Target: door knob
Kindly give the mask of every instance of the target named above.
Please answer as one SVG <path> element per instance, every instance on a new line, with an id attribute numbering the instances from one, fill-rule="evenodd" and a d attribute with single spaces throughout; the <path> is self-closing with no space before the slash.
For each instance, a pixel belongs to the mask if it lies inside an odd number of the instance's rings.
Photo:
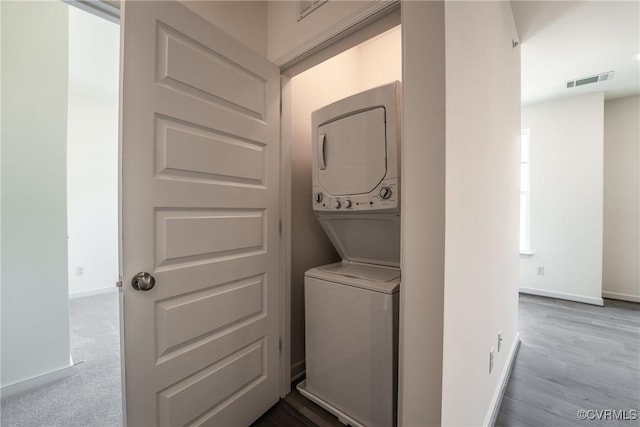
<path id="1" fill-rule="evenodd" d="M 147 291 L 153 288 L 155 284 L 155 280 L 153 276 L 146 272 L 139 272 L 132 278 L 131 283 L 134 289 L 141 291 Z"/>

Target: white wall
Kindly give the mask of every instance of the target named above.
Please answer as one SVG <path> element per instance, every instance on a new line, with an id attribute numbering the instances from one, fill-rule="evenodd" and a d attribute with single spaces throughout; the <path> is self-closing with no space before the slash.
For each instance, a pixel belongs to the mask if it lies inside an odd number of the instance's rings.
<path id="1" fill-rule="evenodd" d="M 356 49 L 358 56 L 358 73 L 357 77 L 358 85 L 358 90 L 361 91 L 388 83 L 397 80 L 402 82 L 402 52 L 401 27 L 397 26 L 358 46 Z"/>
<path id="2" fill-rule="evenodd" d="M 513 49 L 512 42 L 518 38 L 509 2 L 496 1 L 492 2 L 446 2 L 446 210 L 442 406 L 442 425 L 473 426 L 486 425 L 496 402 L 501 377 L 505 372 L 511 351 L 516 342 L 518 296 L 519 150 L 520 124 L 520 48 Z M 496 353 L 493 370 L 489 373 L 489 356 L 492 347 Z M 501 352 L 497 351 L 497 337 L 500 330 L 503 338 Z"/>
<path id="3" fill-rule="evenodd" d="M 291 162 L 292 166 L 291 187 L 291 350 L 292 376 L 298 375 L 304 368 L 304 274 L 308 269 L 340 260 L 332 245 L 326 236 L 312 210 L 311 173 L 311 112 L 328 104 L 367 89 L 397 80 L 401 80 L 401 50 L 400 29 L 397 27 L 312 68 L 291 79 L 291 109 L 292 113 L 291 128 Z M 377 62 L 374 72 L 369 72 L 368 66 Z"/>
<path id="4" fill-rule="evenodd" d="M 604 103 L 604 213 L 603 296 L 640 302 L 640 121 L 640 95 L 608 101 Z"/>
<path id="5" fill-rule="evenodd" d="M 207 19 L 222 30 L 258 53 L 266 57 L 267 55 L 267 1 L 240 1 L 218 0 L 212 1 L 192 0 L 180 1 L 190 9 Z"/>
<path id="6" fill-rule="evenodd" d="M 340 259 L 318 222 L 312 210 L 311 198 L 311 112 L 320 107 L 352 93 L 352 89 L 356 76 L 354 64 L 355 56 L 343 54 L 291 79 L 291 109 L 292 113 L 291 128 L 291 289 L 291 355 L 292 377 L 296 377 L 304 368 L 305 353 L 304 332 L 305 319 L 304 314 L 304 272 L 310 268 L 336 261 Z M 341 79 L 327 78 L 337 72 L 341 73 Z"/>
<path id="7" fill-rule="evenodd" d="M 67 268 L 66 179 L 67 68 L 67 6 L 61 2 L 2 2 L 2 189 L 2 255 L 1 366 L 3 387 L 70 366 Z"/>
<path id="8" fill-rule="evenodd" d="M 441 426 L 442 384 L 442 366 L 445 205 L 445 37 L 444 2 L 408 2 L 402 2 L 403 117 L 401 244 L 402 285 L 400 291 L 399 395 L 398 426 Z"/>
<path id="9" fill-rule="evenodd" d="M 71 296 L 84 296 L 100 291 L 115 290 L 115 282 L 118 278 L 118 116 L 119 60 L 119 25 L 72 7 L 69 10 L 69 79 L 67 157 L 68 254 L 69 292 Z"/>
<path id="10" fill-rule="evenodd" d="M 1 117 L 2 119 L 2 103 L 3 105 L 2 82 L 1 77 L 3 73 L 2 49 L 2 21 L 2 5 L 0 2 L 0 167 L 2 164 L 2 147 L 3 127 Z M 2 227 L 2 208 L 3 204 L 1 195 L 2 193 L 2 174 L 0 168 L 0 332 L 1 334 L 2 318 L 2 265 L 3 261 L 2 250 L 2 238 L 3 234 Z M 2 363 L 2 350 L 1 335 L 0 337 L 0 388 L 2 384 L 2 371 L 1 367 Z M 0 396 L 1 398 L 1 391 Z"/>
<path id="11" fill-rule="evenodd" d="M 533 256 L 522 256 L 520 260 L 520 286 L 522 291 L 597 304 L 602 304 L 603 181 L 603 93 L 597 93 L 526 106 L 522 110 L 522 129 L 530 128 L 531 154 L 531 210 L 530 241 Z M 537 266 L 544 266 L 544 275 L 537 275 Z"/>

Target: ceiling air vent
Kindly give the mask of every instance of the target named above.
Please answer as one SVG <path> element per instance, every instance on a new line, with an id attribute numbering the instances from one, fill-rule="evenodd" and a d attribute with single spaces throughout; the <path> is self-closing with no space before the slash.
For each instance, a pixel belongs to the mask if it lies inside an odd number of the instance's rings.
<path id="1" fill-rule="evenodd" d="M 603 73 L 596 75 L 590 76 L 568 81 L 566 83 L 566 89 L 571 88 L 589 84 L 605 81 L 612 80 L 614 72 L 610 70 L 609 72 Z"/>

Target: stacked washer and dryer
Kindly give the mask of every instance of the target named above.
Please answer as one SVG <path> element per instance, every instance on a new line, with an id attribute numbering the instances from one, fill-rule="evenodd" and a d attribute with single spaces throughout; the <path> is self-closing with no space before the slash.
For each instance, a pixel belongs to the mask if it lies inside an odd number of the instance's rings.
<path id="1" fill-rule="evenodd" d="M 398 323 L 400 272 L 400 82 L 394 82 L 335 102 L 312 113 L 312 160 L 313 208 L 324 230 L 342 258 L 341 262 L 311 269 L 305 273 L 306 380 L 296 386 L 302 394 L 334 414 L 346 425 L 371 427 L 396 425 L 397 401 Z"/>

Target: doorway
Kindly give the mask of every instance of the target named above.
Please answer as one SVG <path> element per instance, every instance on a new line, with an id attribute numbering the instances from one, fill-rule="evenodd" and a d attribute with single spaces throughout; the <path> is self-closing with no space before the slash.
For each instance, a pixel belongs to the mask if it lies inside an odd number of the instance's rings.
<path id="1" fill-rule="evenodd" d="M 115 283 L 118 279 L 118 147 L 119 24 L 61 2 L 39 3 L 17 2 L 2 5 L 2 40 L 12 40 L 10 48 L 2 49 L 3 63 L 2 232 L 3 241 L 2 264 L 2 421 L 9 425 L 122 425 L 122 413 L 118 292 Z M 31 273 L 19 275 L 27 264 Z"/>
<path id="2" fill-rule="evenodd" d="M 304 272 L 309 269 L 341 260 L 326 236 L 313 212 L 311 204 L 311 113 L 323 106 L 356 93 L 402 79 L 401 44 L 401 31 L 398 25 L 291 78 L 289 82 L 290 99 L 283 95 L 283 102 L 291 105 L 291 115 L 289 122 L 291 137 L 291 324 L 291 373 L 293 381 L 299 380 L 304 374 L 305 349 L 304 342 Z M 287 118 L 283 116 L 283 127 L 287 125 Z"/>

